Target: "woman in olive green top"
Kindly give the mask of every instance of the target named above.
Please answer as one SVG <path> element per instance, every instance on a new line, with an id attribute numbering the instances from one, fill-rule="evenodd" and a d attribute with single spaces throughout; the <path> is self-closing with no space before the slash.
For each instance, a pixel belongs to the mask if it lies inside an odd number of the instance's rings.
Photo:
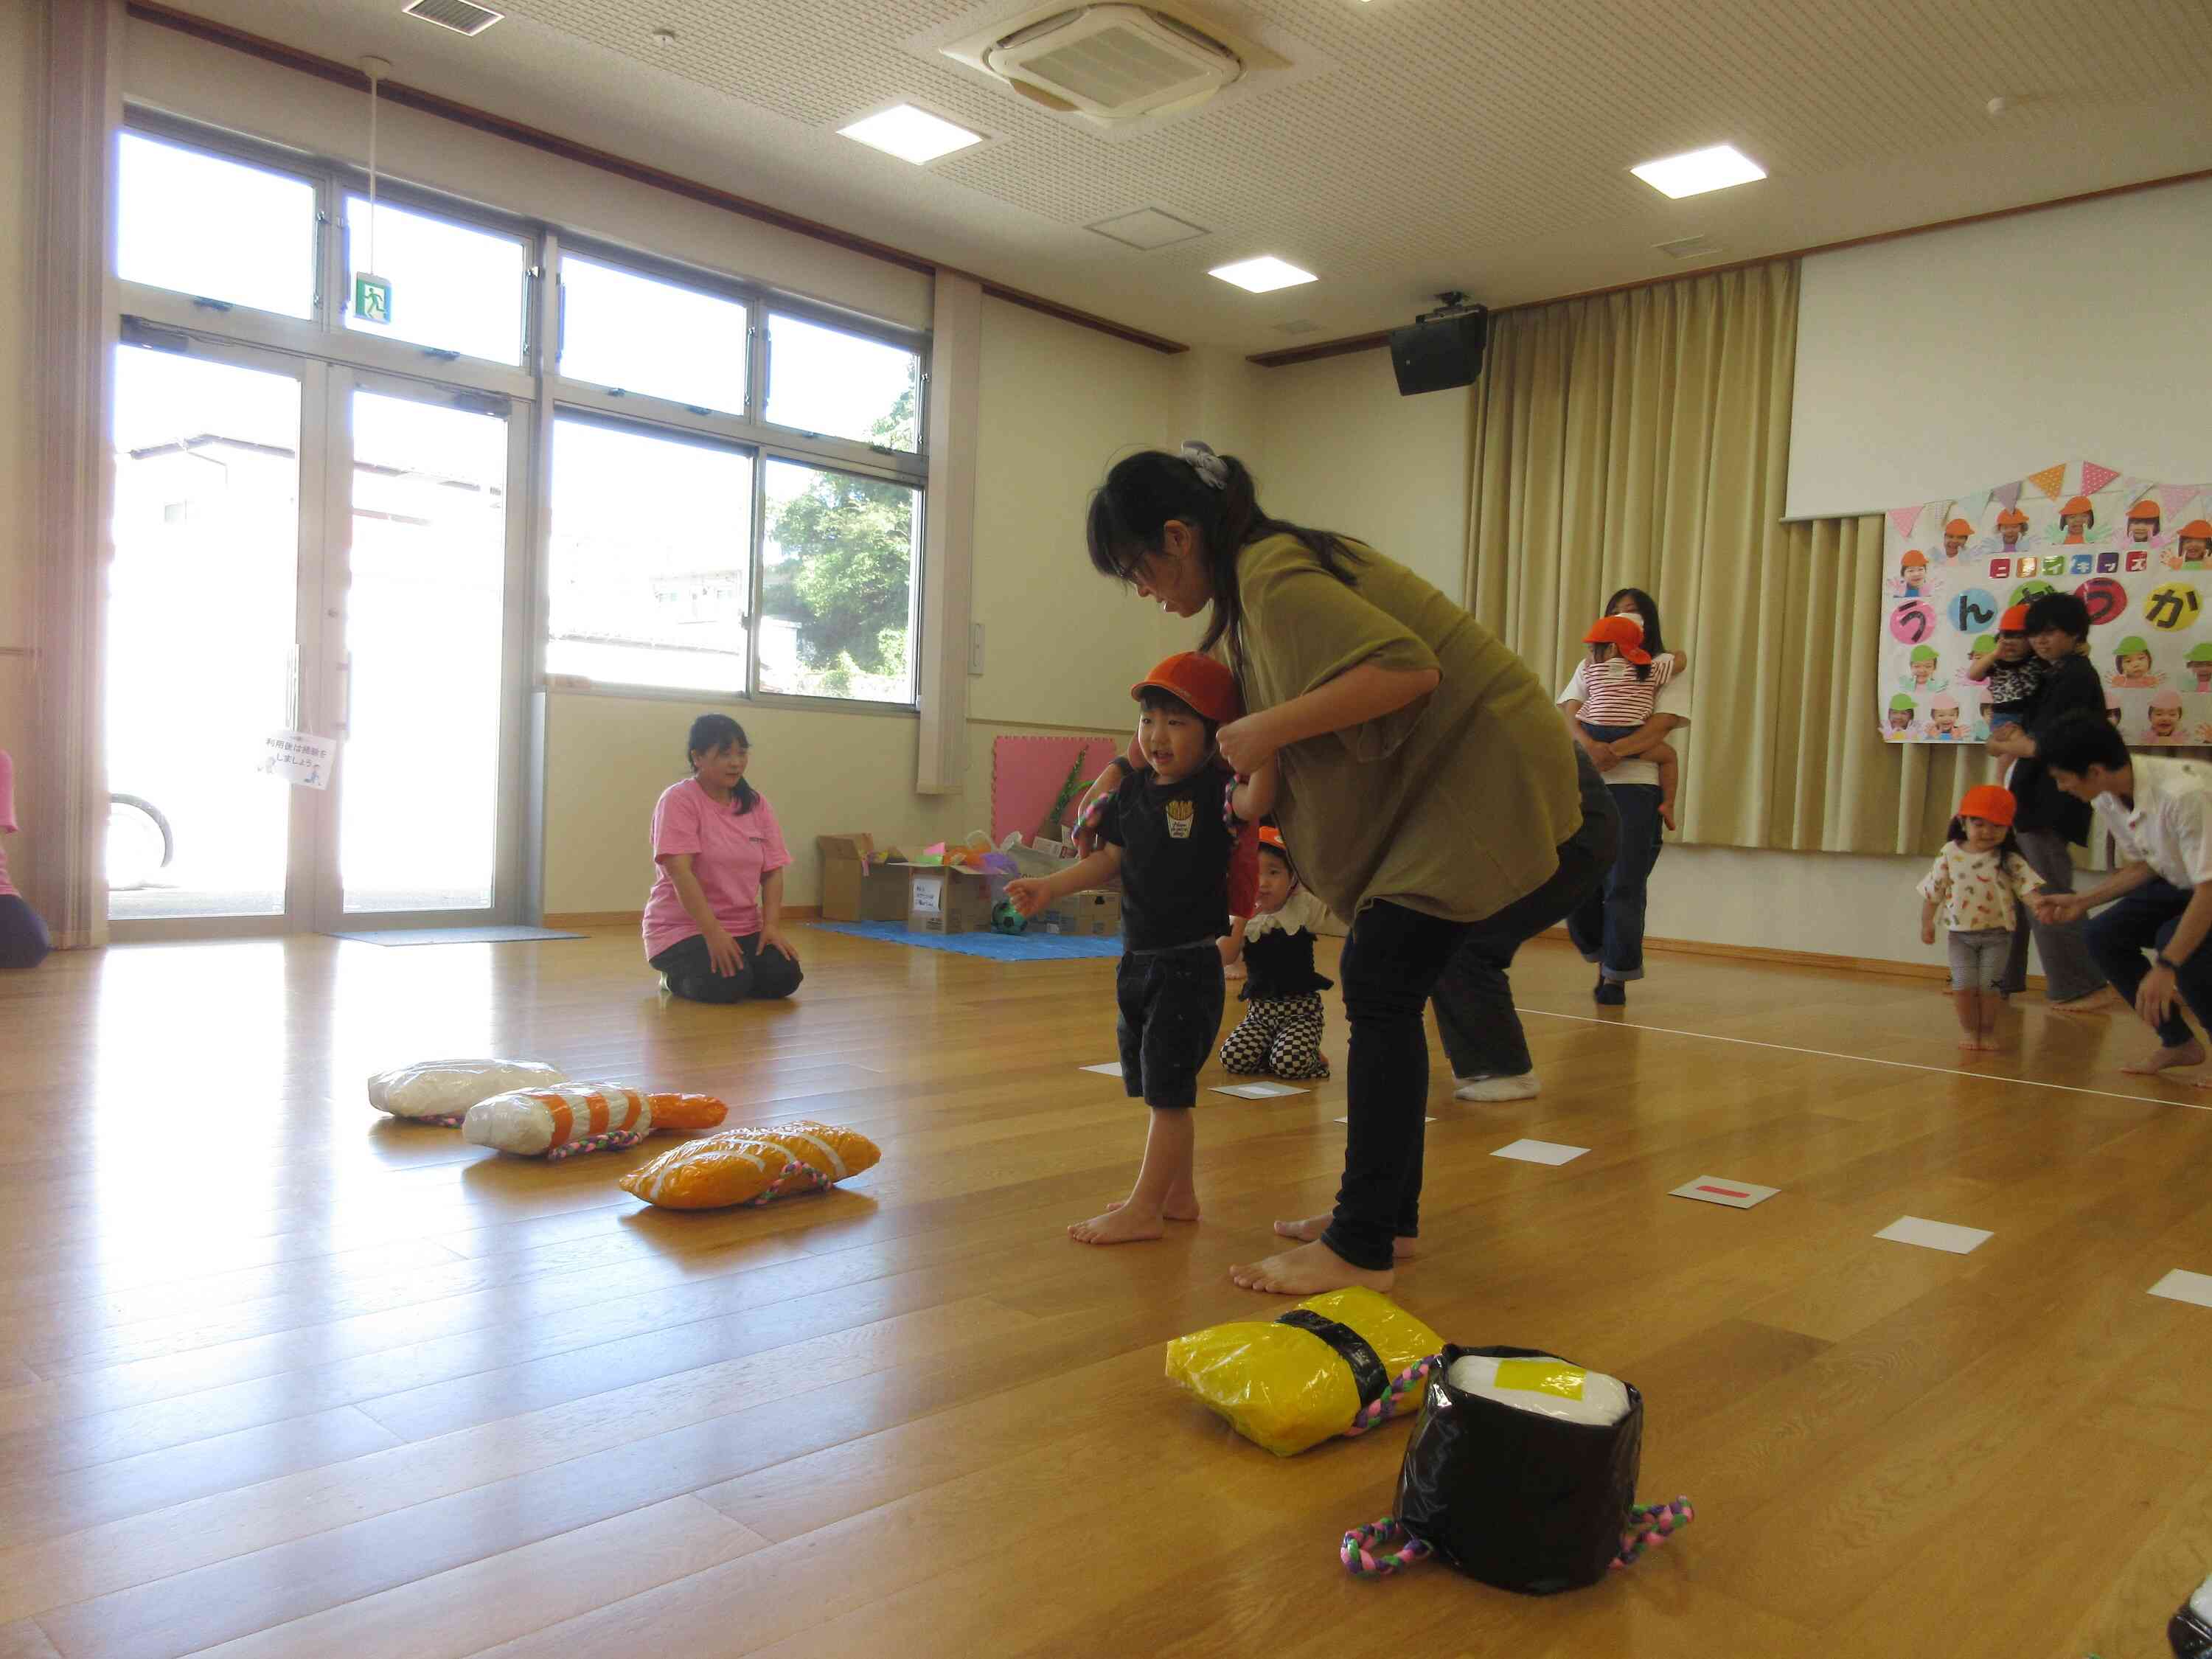
<path id="1" fill-rule="evenodd" d="M 1240 461 L 1188 444 L 1180 456 L 1147 451 L 1117 463 L 1091 501 L 1087 533 L 1092 563 L 1181 617 L 1211 611 L 1201 649 L 1224 655 L 1237 673 L 1247 714 L 1218 731 L 1220 751 L 1241 775 L 1279 763 L 1279 825 L 1308 885 L 1352 925 L 1340 964 L 1350 1033 L 1346 1073 L 1350 1121 L 1344 1176 L 1332 1217 L 1277 1224 L 1277 1231 L 1307 1243 L 1232 1273 L 1247 1287 L 1300 1296 L 1356 1285 L 1388 1289 L 1398 1244 L 1417 1232 L 1429 1063 L 1421 1010 L 1432 994 L 1456 1074 L 1529 1070 L 1504 972 L 1518 944 L 1561 920 L 1601 881 L 1614 854 L 1615 822 L 1608 795 L 1558 720 L 1547 690 L 1503 643 L 1421 578 L 1359 542 L 1268 519 Z"/>

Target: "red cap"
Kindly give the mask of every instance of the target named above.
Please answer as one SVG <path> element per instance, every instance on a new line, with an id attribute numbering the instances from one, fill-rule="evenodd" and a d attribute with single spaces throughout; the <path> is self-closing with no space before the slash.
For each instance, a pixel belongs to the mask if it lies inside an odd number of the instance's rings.
<path id="1" fill-rule="evenodd" d="M 2001 786 L 1984 784 L 1972 787 L 1966 791 L 1959 807 L 1959 816 L 1981 818 L 2008 828 L 2014 822 L 2016 805 L 2014 798 L 2009 791 Z"/>
<path id="2" fill-rule="evenodd" d="M 1175 696 L 1206 718 L 1221 725 L 1239 719 L 1243 711 L 1233 674 L 1227 665 L 1200 653 L 1184 652 L 1164 659 L 1147 677 L 1132 686 L 1131 696 L 1137 699 L 1146 687 L 1155 687 Z"/>
<path id="3" fill-rule="evenodd" d="M 2060 510 L 2061 517 L 2079 514 L 2094 514 L 2093 503 L 2085 496 L 2077 495 L 2068 500 Z"/>
<path id="4" fill-rule="evenodd" d="M 1999 623 L 1999 633 L 2022 633 L 2026 631 L 2029 606 L 2024 604 L 2012 605 L 2002 614 Z"/>
<path id="5" fill-rule="evenodd" d="M 1284 854 L 1287 859 L 1287 851 L 1279 831 L 1275 826 L 1263 824 L 1258 828 L 1258 839 L 1261 845 L 1270 847 Z"/>
<path id="6" fill-rule="evenodd" d="M 2202 519 L 2191 521 L 2181 526 L 2178 533 L 2180 538 L 2197 539 L 2212 538 L 2212 523 Z"/>
<path id="7" fill-rule="evenodd" d="M 2162 516 L 2159 506 L 2154 501 L 2147 498 L 2135 503 L 2129 510 L 2127 516 L 2130 520 L 2158 520 Z"/>
<path id="8" fill-rule="evenodd" d="M 1650 662 L 1650 654 L 1641 647 L 1642 627 L 1635 618 L 1623 616 L 1607 616 L 1594 623 L 1583 636 L 1584 643 L 1607 643 L 1614 646 L 1623 658 L 1633 664 L 1643 665 Z"/>
<path id="9" fill-rule="evenodd" d="M 1963 537 L 1973 534 L 1972 523 L 1961 518 L 1954 518 L 1944 526 L 1944 532 L 1947 537 L 1954 536 Z"/>
<path id="10" fill-rule="evenodd" d="M 1996 522 L 2000 527 L 2025 528 L 2028 522 L 2027 515 L 2016 507 L 2008 507 L 1998 514 Z"/>
<path id="11" fill-rule="evenodd" d="M 1924 553 L 1917 549 L 1911 549 L 1906 551 L 1900 560 L 1900 565 L 1926 565 L 1928 561 Z"/>

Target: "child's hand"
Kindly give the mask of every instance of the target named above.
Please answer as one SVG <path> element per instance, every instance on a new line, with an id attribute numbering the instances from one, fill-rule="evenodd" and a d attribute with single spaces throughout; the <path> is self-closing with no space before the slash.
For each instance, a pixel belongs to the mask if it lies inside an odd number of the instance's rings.
<path id="1" fill-rule="evenodd" d="M 1933 945 L 1936 941 L 1936 932 L 1932 925 L 1923 925 L 1920 933 L 1923 945 Z"/>
<path id="2" fill-rule="evenodd" d="M 1025 919 L 1032 918 L 1043 909 L 1048 902 L 1046 880 L 1036 878 L 1017 878 L 1008 883 L 1006 889 L 1006 896 Z"/>

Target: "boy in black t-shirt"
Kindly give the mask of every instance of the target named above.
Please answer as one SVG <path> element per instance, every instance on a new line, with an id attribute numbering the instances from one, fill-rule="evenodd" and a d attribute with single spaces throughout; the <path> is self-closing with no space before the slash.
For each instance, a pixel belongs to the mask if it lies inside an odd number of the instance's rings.
<path id="1" fill-rule="evenodd" d="M 1025 917 L 1058 898 L 1119 877 L 1122 884 L 1125 951 L 1117 973 L 1118 1033 L 1125 1089 L 1152 1109 L 1144 1159 L 1128 1199 L 1067 1230 L 1079 1242 L 1104 1244 L 1159 1238 L 1166 1219 L 1196 1220 L 1200 1215 L 1194 1186 L 1195 1079 L 1212 1051 L 1224 1006 L 1221 939 L 1229 933 L 1231 867 L 1238 839 L 1228 819 L 1255 820 L 1271 807 L 1276 775 L 1272 763 L 1249 782 L 1239 784 L 1213 750 L 1216 729 L 1242 714 L 1234 680 L 1226 666 L 1206 656 L 1187 652 L 1170 658 L 1131 690 L 1140 706 L 1138 744 L 1149 764 L 1131 773 L 1096 812 L 1100 849 L 1052 878 L 1010 882 L 1006 895 Z"/>

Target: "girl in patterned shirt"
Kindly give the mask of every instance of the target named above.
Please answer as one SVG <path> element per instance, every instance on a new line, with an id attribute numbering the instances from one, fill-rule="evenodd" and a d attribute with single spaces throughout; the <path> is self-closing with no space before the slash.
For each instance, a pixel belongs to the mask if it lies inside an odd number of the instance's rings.
<path id="1" fill-rule="evenodd" d="M 1240 994 L 1249 1010 L 1221 1047 L 1220 1058 L 1226 1071 L 1241 1075 L 1271 1075 L 1285 1079 L 1325 1079 L 1331 1074 L 1328 1060 L 1319 1053 L 1325 1023 L 1320 993 L 1333 984 L 1315 969 L 1315 927 L 1324 909 L 1301 885 L 1279 830 L 1265 825 L 1259 831 L 1256 914 L 1237 921 L 1224 956 L 1244 963 L 1249 977 Z"/>
<path id="2" fill-rule="evenodd" d="M 1948 830 L 1948 840 L 1917 890 L 1923 899 L 1922 936 L 1923 944 L 1934 944 L 1938 918 L 1948 930 L 1953 999 L 1962 1033 L 1959 1046 L 1970 1052 L 1996 1051 L 1994 1033 L 2002 994 L 1997 988 L 2009 949 L 2016 902 L 2026 902 L 2041 890 L 2043 884 L 2027 863 L 2012 830 L 2017 804 L 2008 790 L 1996 785 L 1979 785 L 1967 790 Z"/>
<path id="3" fill-rule="evenodd" d="M 1659 689 L 1686 667 L 1686 654 L 1677 652 L 1652 654 L 1642 647 L 1643 626 L 1635 616 L 1616 614 L 1601 617 L 1583 636 L 1591 650 L 1580 672 L 1585 697 L 1576 720 L 1583 731 L 1599 742 L 1609 743 L 1631 737 L 1651 718 Z M 1661 795 L 1660 815 L 1668 830 L 1677 828 L 1674 809 L 1679 781 L 1679 758 L 1671 745 L 1662 741 L 1643 751 L 1640 757 L 1656 763 Z"/>
<path id="4" fill-rule="evenodd" d="M 2026 630 L 2027 604 L 2016 604 L 2003 613 L 1995 641 L 1976 640 L 1977 651 L 1965 672 L 1971 681 L 1986 682 L 1991 703 L 1990 730 L 2006 724 L 2021 725 L 2047 672 L 2045 665 L 2033 653 Z"/>

